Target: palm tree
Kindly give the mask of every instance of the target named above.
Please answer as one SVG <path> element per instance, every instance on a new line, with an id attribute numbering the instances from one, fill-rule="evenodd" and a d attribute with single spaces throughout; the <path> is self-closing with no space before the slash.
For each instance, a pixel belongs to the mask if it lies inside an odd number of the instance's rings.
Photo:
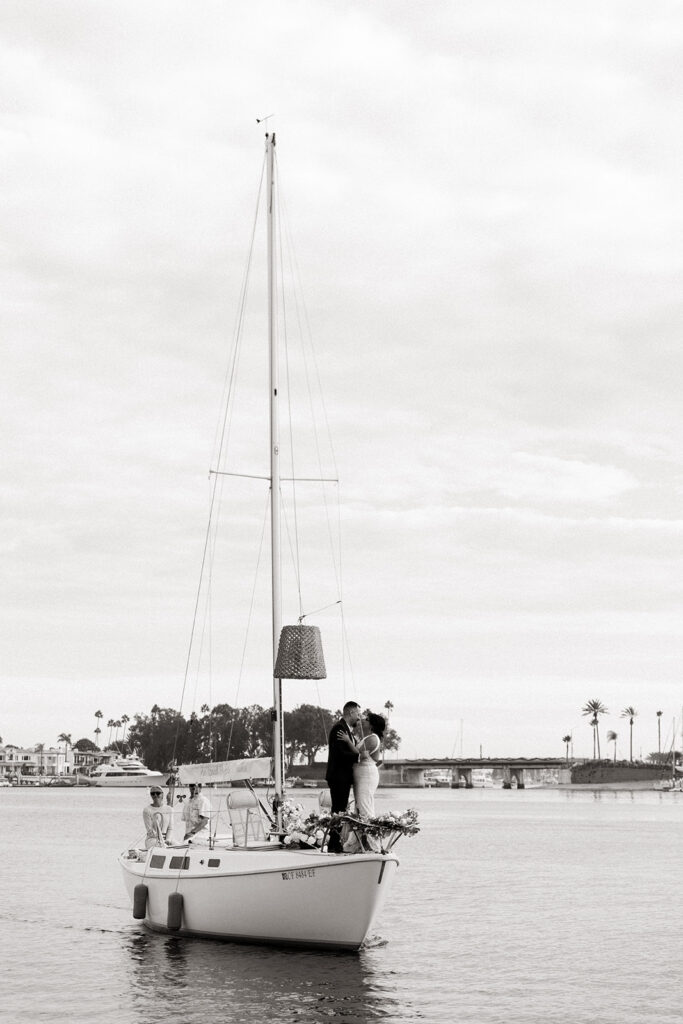
<path id="1" fill-rule="evenodd" d="M 569 762 L 569 749 L 572 739 L 571 733 L 563 736 L 562 741 L 565 745 L 566 751 L 566 759 L 567 765 Z"/>
<path id="2" fill-rule="evenodd" d="M 111 745 L 111 740 L 112 730 L 116 722 L 112 719 L 108 719 L 107 726 L 109 729 L 109 734 L 107 744 L 109 748 Z"/>
<path id="3" fill-rule="evenodd" d="M 64 757 L 65 755 L 65 768 L 66 764 L 68 748 L 72 743 L 72 735 L 67 733 L 63 732 L 58 736 L 58 742 L 64 742 L 65 746 Z"/>
<path id="4" fill-rule="evenodd" d="M 103 716 L 103 712 L 98 709 L 94 714 L 96 721 L 95 731 L 96 739 L 97 743 L 97 736 L 99 729 L 99 721 Z"/>
<path id="5" fill-rule="evenodd" d="M 621 718 L 629 718 L 630 730 L 629 759 L 633 763 L 632 733 L 633 729 L 634 719 L 638 713 L 632 706 L 627 706 L 621 713 Z"/>
<path id="6" fill-rule="evenodd" d="M 582 709 L 582 714 L 591 718 L 590 724 L 593 729 L 593 757 L 595 760 L 597 751 L 597 759 L 600 759 L 599 722 L 599 716 L 608 713 L 608 710 L 599 699 L 592 699 L 587 702 Z"/>
<path id="7" fill-rule="evenodd" d="M 384 708 L 386 712 L 386 716 L 387 720 L 389 719 L 392 711 L 393 711 L 394 707 L 393 703 L 389 700 L 387 700 L 384 705 Z"/>
<path id="8" fill-rule="evenodd" d="M 661 753 L 661 717 L 663 713 L 660 709 L 656 713 L 657 717 L 658 739 L 658 753 L 662 754 Z"/>
<path id="9" fill-rule="evenodd" d="M 95 742 L 99 750 L 99 736 L 101 732 L 99 725 L 98 725 L 94 731 L 95 737 Z"/>
<path id="10" fill-rule="evenodd" d="M 121 718 L 121 722 L 124 728 L 122 739 L 122 745 L 125 741 L 125 736 L 127 723 L 130 721 L 129 717 L 125 713 Z"/>
<path id="11" fill-rule="evenodd" d="M 607 734 L 607 742 L 614 742 L 614 763 L 616 763 L 617 752 L 617 748 L 616 743 L 618 736 L 616 732 L 610 730 Z"/>
<path id="12" fill-rule="evenodd" d="M 66 733 L 62 731 L 57 738 L 58 742 L 64 742 L 65 746 L 65 759 L 66 757 L 68 748 L 72 742 L 72 738 L 71 734 Z"/>
<path id="13" fill-rule="evenodd" d="M 114 745 L 118 748 L 118 732 L 122 725 L 122 721 L 123 720 L 119 719 L 114 722 L 114 726 L 116 730 L 114 741 Z"/>

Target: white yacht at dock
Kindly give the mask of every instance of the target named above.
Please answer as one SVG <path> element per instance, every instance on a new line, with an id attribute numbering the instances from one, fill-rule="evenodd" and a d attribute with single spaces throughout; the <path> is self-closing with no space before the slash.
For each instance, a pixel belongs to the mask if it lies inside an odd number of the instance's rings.
<path id="1" fill-rule="evenodd" d="M 92 770 L 89 775 L 79 777 L 91 786 L 106 787 L 147 787 L 155 783 L 160 785 L 164 780 L 165 776 L 159 771 L 150 770 L 138 759 L 134 757 L 119 757 L 109 762 L 101 764 Z"/>

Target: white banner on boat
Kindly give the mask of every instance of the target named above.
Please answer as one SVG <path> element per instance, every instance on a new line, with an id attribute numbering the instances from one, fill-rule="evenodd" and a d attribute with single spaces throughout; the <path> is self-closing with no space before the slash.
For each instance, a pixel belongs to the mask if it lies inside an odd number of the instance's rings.
<path id="1" fill-rule="evenodd" d="M 180 783 L 186 785 L 193 782 L 200 783 L 221 783 L 249 779 L 270 779 L 272 775 L 272 758 L 265 757 L 217 762 L 181 765 L 178 770 Z"/>

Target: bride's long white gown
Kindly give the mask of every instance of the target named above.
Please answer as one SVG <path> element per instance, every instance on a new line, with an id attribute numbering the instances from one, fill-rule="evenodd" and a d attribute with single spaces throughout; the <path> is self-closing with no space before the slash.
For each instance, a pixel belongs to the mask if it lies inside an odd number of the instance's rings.
<path id="1" fill-rule="evenodd" d="M 357 816 L 365 820 L 375 816 L 374 796 L 378 786 L 379 776 L 378 768 L 374 761 L 368 756 L 353 766 L 353 790 Z"/>
<path id="2" fill-rule="evenodd" d="M 353 767 L 353 787 L 356 817 L 366 820 L 375 816 L 374 797 L 379 782 L 379 770 L 371 755 L 380 749 L 380 741 L 376 735 L 372 734 L 364 739 L 359 761 Z M 355 833 L 351 832 L 343 847 L 344 852 L 356 852 L 362 849 Z M 366 842 L 373 848 L 375 844 L 373 839 L 366 838 Z"/>

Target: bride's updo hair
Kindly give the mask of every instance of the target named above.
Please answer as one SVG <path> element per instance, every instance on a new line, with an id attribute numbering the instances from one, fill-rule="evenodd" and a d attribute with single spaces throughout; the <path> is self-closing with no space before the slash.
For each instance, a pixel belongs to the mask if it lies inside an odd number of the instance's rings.
<path id="1" fill-rule="evenodd" d="M 372 732 L 382 740 L 386 726 L 386 721 L 383 716 L 368 712 L 367 718 L 368 724 Z"/>

